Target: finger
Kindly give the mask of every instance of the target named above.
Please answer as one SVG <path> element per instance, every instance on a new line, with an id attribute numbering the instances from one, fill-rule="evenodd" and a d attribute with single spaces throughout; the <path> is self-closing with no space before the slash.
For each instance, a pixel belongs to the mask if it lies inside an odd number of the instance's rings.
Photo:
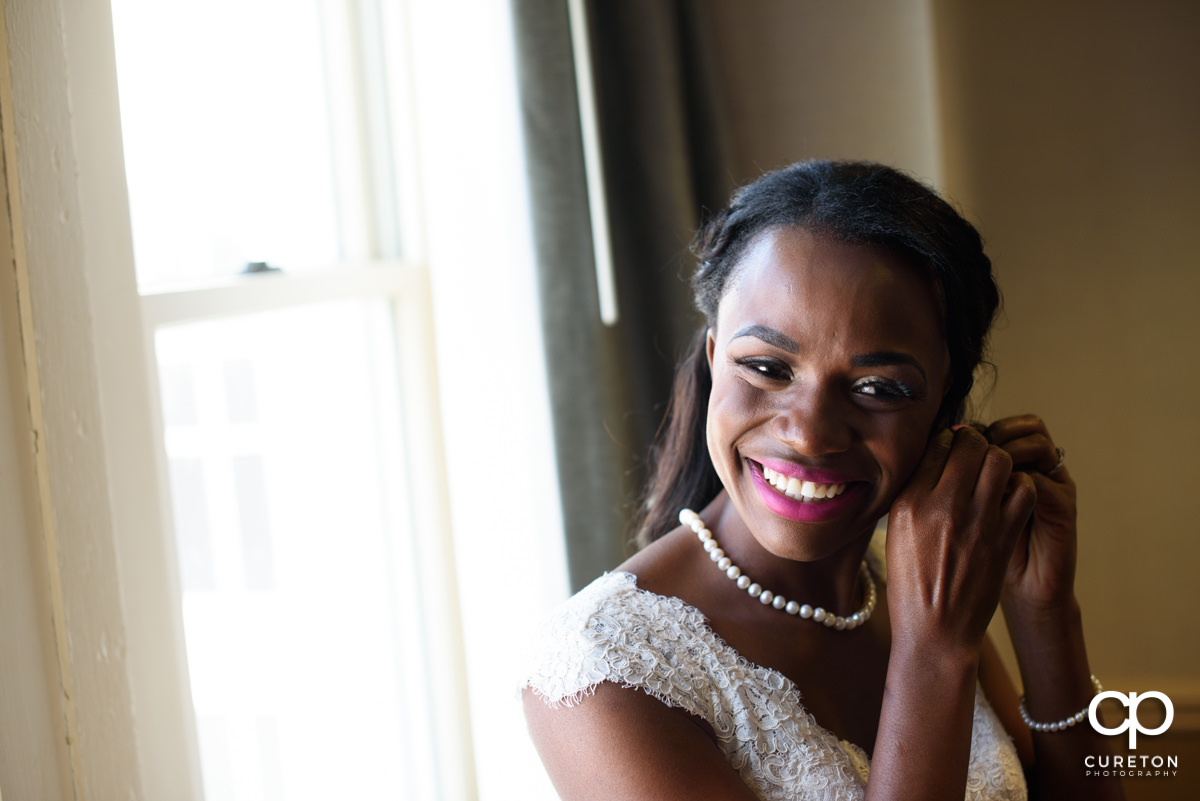
<path id="1" fill-rule="evenodd" d="M 1031 536 L 1031 527 L 1027 524 L 1020 528 L 1015 540 L 1010 554 L 1007 575 L 1010 581 L 1018 580 L 1028 566 L 1030 556 L 1029 552 Z"/>
<path id="2" fill-rule="evenodd" d="M 1018 532 L 1023 532 L 1027 527 L 1028 522 L 1036 506 L 1038 493 L 1034 479 L 1030 475 L 1020 472 L 1014 472 L 1010 475 L 1007 485 L 1007 490 L 1001 505 L 1001 517 L 1007 527 L 1015 527 Z"/>
<path id="3" fill-rule="evenodd" d="M 989 445 L 984 456 L 974 493 L 976 497 L 990 508 L 999 508 L 1010 491 L 1013 462 L 1009 454 L 1003 449 L 994 445 Z"/>
<path id="4" fill-rule="evenodd" d="M 1022 414 L 999 419 L 988 426 L 985 433 L 990 442 L 999 445 L 1003 445 L 1010 441 L 1030 435 L 1039 433 L 1050 439 L 1050 433 L 1044 421 L 1039 416 L 1032 414 Z"/>
<path id="5" fill-rule="evenodd" d="M 911 485 L 928 488 L 935 487 L 940 479 L 949 456 L 954 437 L 953 432 L 945 428 L 932 438 L 910 481 Z"/>
<path id="6" fill-rule="evenodd" d="M 1027 473 L 1034 483 L 1039 502 L 1047 502 L 1059 505 L 1066 505 L 1074 509 L 1074 492 L 1073 485 L 1065 467 L 1053 476 L 1048 476 L 1040 472 Z"/>
<path id="7" fill-rule="evenodd" d="M 1055 468 L 1058 463 L 1060 457 L 1052 440 L 1047 435 L 1038 432 L 1005 442 L 1002 446 L 1011 456 L 1015 467 L 1019 470 L 1031 470 L 1047 473 Z"/>
<path id="8" fill-rule="evenodd" d="M 1013 472 L 1010 476 L 1000 511 L 1001 530 L 1011 537 L 1008 565 L 1006 573 L 1009 581 L 1016 581 L 1025 571 L 1028 565 L 1032 530 L 1030 521 L 1037 502 L 1037 490 L 1031 476 L 1025 473 Z"/>
<path id="9" fill-rule="evenodd" d="M 953 432 L 953 441 L 938 483 L 944 480 L 970 488 L 973 494 L 990 447 L 985 437 L 970 426 L 957 426 Z"/>

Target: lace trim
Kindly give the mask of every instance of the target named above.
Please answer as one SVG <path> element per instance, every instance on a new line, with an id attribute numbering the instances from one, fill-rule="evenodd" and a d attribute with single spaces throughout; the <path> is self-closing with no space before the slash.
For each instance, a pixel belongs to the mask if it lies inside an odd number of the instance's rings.
<path id="1" fill-rule="evenodd" d="M 728 762 L 761 799 L 819 799 L 861 801 L 869 771 L 869 761 L 862 749 L 822 728 L 802 705 L 799 689 L 781 673 L 752 663 L 728 646 L 710 627 L 703 613 L 678 599 L 640 590 L 632 573 L 610 573 L 598 579 L 565 604 L 543 633 L 535 653 L 538 659 L 525 685 L 552 706 L 573 706 L 592 693 L 602 680 L 643 691 L 669 706 L 679 708 L 710 723 Z M 982 693 L 977 688 L 967 798 L 983 801 L 1026 798 L 1023 776 L 1013 748 Z"/>

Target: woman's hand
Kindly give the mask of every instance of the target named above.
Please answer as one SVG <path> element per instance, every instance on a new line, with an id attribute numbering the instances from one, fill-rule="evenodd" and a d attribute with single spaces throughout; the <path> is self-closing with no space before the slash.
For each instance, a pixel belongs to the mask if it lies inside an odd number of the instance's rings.
<path id="1" fill-rule="evenodd" d="M 887 597 L 892 637 L 885 694 L 872 761 L 868 798 L 961 798 L 967 775 L 976 689 L 986 629 L 997 607 L 1014 544 L 1024 528 L 1036 500 L 1032 479 L 1012 470 L 1012 458 L 977 431 L 965 426 L 941 432 L 931 441 L 921 461 L 890 509 L 887 543 Z M 913 764 L 925 761 L 924 756 L 938 767 L 923 772 Z"/>
<path id="2" fill-rule="evenodd" d="M 1005 584 L 1005 605 L 1015 600 L 1031 611 L 1050 611 L 1064 608 L 1073 603 L 1073 584 L 1076 561 L 1076 487 L 1065 465 L 1060 465 L 1060 456 L 1044 422 L 1035 415 L 1021 415 L 999 419 L 986 429 L 988 440 L 1011 455 L 1014 469 L 1030 477 L 1037 492 L 1037 502 L 1030 520 L 1017 542 L 1008 568 Z"/>
<path id="3" fill-rule="evenodd" d="M 1006 450 L 990 443 L 978 431 L 964 426 L 935 436 L 914 474 L 891 508 L 887 537 L 888 597 L 894 640 L 918 647 L 961 648 L 976 656 L 998 602 L 1013 549 L 1026 526 L 1036 500 L 1033 480 L 1027 474 L 1013 471 L 1013 461 Z"/>

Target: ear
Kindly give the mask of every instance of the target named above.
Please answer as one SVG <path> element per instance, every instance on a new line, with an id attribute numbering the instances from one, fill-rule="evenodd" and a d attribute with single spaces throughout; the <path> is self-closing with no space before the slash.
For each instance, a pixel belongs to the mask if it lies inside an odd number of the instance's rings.
<path id="1" fill-rule="evenodd" d="M 715 335 L 712 327 L 708 327 L 706 334 L 706 352 L 708 364 L 711 373 L 712 369 L 715 349 Z"/>

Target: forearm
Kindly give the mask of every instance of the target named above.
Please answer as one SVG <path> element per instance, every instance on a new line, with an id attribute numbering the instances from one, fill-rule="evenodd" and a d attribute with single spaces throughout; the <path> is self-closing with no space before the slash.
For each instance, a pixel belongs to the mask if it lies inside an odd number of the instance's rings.
<path id="1" fill-rule="evenodd" d="M 968 768 L 979 655 L 977 651 L 952 654 L 937 649 L 894 644 L 887 675 L 885 693 L 866 796 L 869 801 L 910 799 L 928 801 L 963 798 Z"/>
<path id="2" fill-rule="evenodd" d="M 1080 608 L 1073 596 L 1063 609 L 1051 611 L 1030 609 L 1011 599 L 1005 599 L 1004 611 L 1018 662 L 1025 696 L 1025 706 L 1031 718 L 1039 722 L 1061 721 L 1087 708 L 1095 694 L 1084 641 Z M 1031 797 L 1044 799 L 1085 798 L 1103 800 L 1125 798 L 1119 778 L 1103 779 L 1085 776 L 1085 758 L 1111 752 L 1108 739 L 1096 733 L 1086 718 L 1076 725 L 1059 731 L 1032 731 L 1035 763 L 1029 773 Z"/>

